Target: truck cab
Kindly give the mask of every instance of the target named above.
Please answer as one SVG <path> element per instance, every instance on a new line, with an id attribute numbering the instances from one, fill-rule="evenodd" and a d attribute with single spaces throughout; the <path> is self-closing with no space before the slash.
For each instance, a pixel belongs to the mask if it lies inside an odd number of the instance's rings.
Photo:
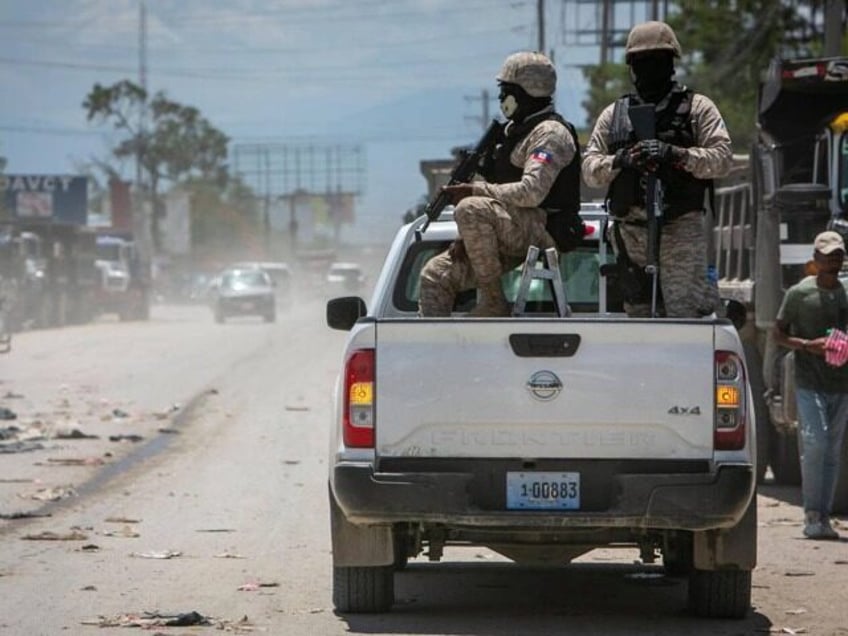
<path id="1" fill-rule="evenodd" d="M 97 237 L 96 245 L 97 255 L 96 266 L 100 274 L 100 283 L 97 296 L 98 309 L 102 313 L 117 313 L 121 320 L 138 319 L 147 319 L 149 314 L 149 281 L 134 242 L 121 236 L 111 235 L 102 235 Z"/>

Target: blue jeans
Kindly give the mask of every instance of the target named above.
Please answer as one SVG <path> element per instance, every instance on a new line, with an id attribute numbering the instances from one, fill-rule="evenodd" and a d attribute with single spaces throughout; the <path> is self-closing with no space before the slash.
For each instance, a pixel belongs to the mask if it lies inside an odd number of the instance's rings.
<path id="1" fill-rule="evenodd" d="M 839 474 L 842 443 L 848 417 L 848 394 L 820 392 L 808 389 L 796 388 L 796 397 L 800 429 L 802 485 L 802 497 L 805 511 L 818 511 L 824 516 L 831 512 L 836 485 Z"/>

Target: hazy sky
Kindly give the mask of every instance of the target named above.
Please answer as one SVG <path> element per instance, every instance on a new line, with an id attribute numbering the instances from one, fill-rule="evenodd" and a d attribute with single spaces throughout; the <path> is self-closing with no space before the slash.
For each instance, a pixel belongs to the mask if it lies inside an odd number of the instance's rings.
<path id="1" fill-rule="evenodd" d="M 265 142 L 361 145 L 365 158 L 364 194 L 357 200 L 357 225 L 343 235 L 351 238 L 392 236 L 401 215 L 427 191 L 419 169 L 419 160 L 448 157 L 451 146 L 472 143 L 481 132 L 482 89 L 497 93 L 494 77 L 506 55 L 517 50 L 537 48 L 537 0 L 147 0 L 147 85 L 150 92 L 164 91 L 170 99 L 195 107 L 236 143 Z M 67 173 L 94 157 L 108 156 L 109 130 L 87 124 L 81 102 L 96 81 L 107 86 L 124 78 L 139 82 L 139 0 L 4 0 L 0 5 L 0 79 L 4 98 L 0 102 L 0 155 L 8 158 L 8 173 Z M 597 61 L 597 50 L 569 45 L 565 25 L 569 20 L 593 21 L 591 15 L 570 14 L 561 0 L 546 0 L 546 49 L 554 53 L 560 79 L 556 97 L 559 110 L 580 126 L 586 121 L 580 105 L 584 89 L 577 64 Z M 499 111 L 494 100 L 489 107 L 492 116 Z M 132 165 L 126 165 L 126 177 L 132 177 Z"/>

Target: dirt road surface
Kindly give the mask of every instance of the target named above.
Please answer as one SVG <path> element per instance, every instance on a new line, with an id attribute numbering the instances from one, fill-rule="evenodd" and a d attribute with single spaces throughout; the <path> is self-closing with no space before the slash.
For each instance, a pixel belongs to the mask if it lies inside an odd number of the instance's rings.
<path id="1" fill-rule="evenodd" d="M 0 454 L 0 635 L 191 634 L 250 633 L 321 636 L 353 633 L 411 635 L 651 635 L 848 634 L 848 542 L 813 542 L 802 539 L 798 489 L 764 485 L 759 493 L 759 564 L 754 574 L 753 611 L 741 621 L 706 621 L 686 614 L 686 582 L 663 576 L 660 566 L 641 564 L 635 550 L 593 551 L 569 566 L 536 570 L 519 568 L 483 548 L 448 549 L 441 564 L 418 558 L 396 576 L 397 607 L 387 615 L 338 616 L 332 610 L 326 478 L 332 391 L 345 335 L 325 327 L 323 303 L 312 301 L 298 305 L 272 326 L 248 318 L 216 326 L 205 307 L 157 307 L 149 323 L 106 323 L 16 335 L 12 354 L 0 358 L 0 403 L 17 417 L 0 421 L 4 447 L 19 441 L 18 452 Z M 204 618 L 205 625 L 165 626 L 177 617 L 186 624 Z M 848 538 L 848 521 L 840 527 Z"/>

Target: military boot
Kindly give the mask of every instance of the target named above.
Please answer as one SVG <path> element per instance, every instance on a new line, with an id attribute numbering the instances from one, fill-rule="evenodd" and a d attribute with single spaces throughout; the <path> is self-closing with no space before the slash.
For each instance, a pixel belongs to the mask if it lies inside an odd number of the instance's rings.
<path id="1" fill-rule="evenodd" d="M 510 315 L 510 311 L 502 289 L 500 279 L 490 283 L 480 283 L 478 287 L 478 303 L 468 314 L 469 317 L 505 317 Z"/>

